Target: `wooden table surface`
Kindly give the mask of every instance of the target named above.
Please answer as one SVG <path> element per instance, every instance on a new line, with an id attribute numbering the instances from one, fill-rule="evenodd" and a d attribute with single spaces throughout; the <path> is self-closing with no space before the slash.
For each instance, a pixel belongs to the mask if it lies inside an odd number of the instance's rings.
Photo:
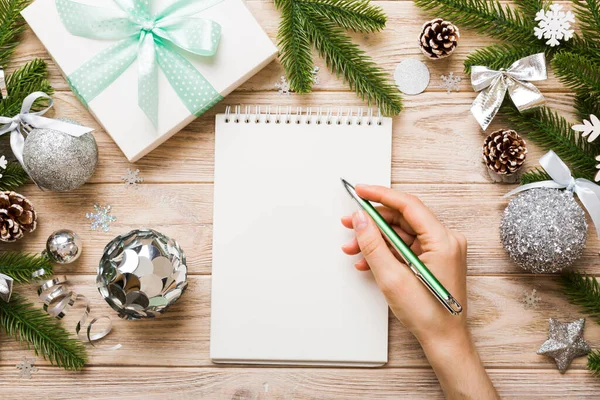
<path id="1" fill-rule="evenodd" d="M 189 398 L 230 399 L 399 399 L 442 398 L 442 391 L 415 338 L 391 316 L 388 365 L 378 369 L 218 366 L 209 362 L 209 346 L 214 130 L 214 115 L 229 104 L 360 106 L 361 102 L 341 81 L 328 74 L 320 59 L 321 81 L 310 95 L 279 95 L 274 86 L 284 72 L 276 60 L 207 113 L 133 166 L 74 96 L 37 38 L 27 29 L 13 58 L 12 69 L 37 56 L 49 61 L 51 82 L 56 90 L 55 116 L 68 116 L 94 128 L 100 151 L 100 164 L 91 182 L 71 193 L 41 192 L 30 184 L 20 191 L 34 202 L 39 214 L 38 230 L 11 248 L 40 252 L 50 232 L 60 228 L 74 229 L 84 240 L 84 253 L 77 263 L 56 268 L 56 272 L 69 275 L 73 288 L 89 297 L 96 313 L 114 314 L 95 289 L 95 269 L 105 244 L 117 235 L 141 227 L 154 228 L 178 240 L 188 256 L 189 288 L 181 300 L 160 319 L 136 322 L 116 320 L 112 340 L 120 342 L 124 348 L 114 352 L 90 349 L 90 361 L 83 372 L 66 372 L 37 357 L 38 371 L 31 380 L 21 380 L 14 364 L 33 353 L 6 336 L 0 334 L 0 394 L 2 398 L 144 399 Z M 428 63 L 433 78 L 425 94 L 404 98 L 405 110 L 394 119 L 392 175 L 393 187 L 419 195 L 447 225 L 463 232 L 469 240 L 469 322 L 484 364 L 503 398 L 598 398 L 600 381 L 585 370 L 585 358 L 578 358 L 564 376 L 558 373 L 553 361 L 535 353 L 547 336 L 548 317 L 571 321 L 583 315 L 565 301 L 553 276 L 531 276 L 510 262 L 500 244 L 498 231 L 499 219 L 508 201 L 501 196 L 512 186 L 492 183 L 481 160 L 481 147 L 484 137 L 468 109 L 475 96 L 462 70 L 463 59 L 472 51 L 493 42 L 488 37 L 463 29 L 460 44 L 451 59 Z M 415 41 L 423 22 L 435 16 L 420 11 L 409 1 L 376 1 L 388 14 L 387 28 L 380 34 L 355 35 L 356 40 L 391 74 L 399 61 L 410 57 L 424 60 Z M 572 97 L 552 74 L 548 80 L 538 83 L 550 106 L 565 113 L 572 113 Z M 108 233 L 92 231 L 85 215 L 95 202 L 112 205 L 117 220 Z M 271 38 L 275 38 L 280 18 L 271 1 L 248 1 L 248 6 Z M 591 226 L 587 250 L 576 266 L 600 276 L 599 243 Z M 440 75 L 451 72 L 464 77 L 458 93 L 447 94 L 441 87 Z M 144 181 L 137 189 L 127 189 L 121 180 L 127 168 L 139 168 Z M 600 346 L 600 326 L 589 320 L 584 334 L 592 347 Z M 537 309 L 525 309 L 520 299 L 535 288 L 542 300 Z M 542 152 L 530 143 L 529 166 L 535 165 Z M 506 126 L 498 118 L 489 130 Z M 18 292 L 34 294 L 34 288 L 20 288 Z"/>

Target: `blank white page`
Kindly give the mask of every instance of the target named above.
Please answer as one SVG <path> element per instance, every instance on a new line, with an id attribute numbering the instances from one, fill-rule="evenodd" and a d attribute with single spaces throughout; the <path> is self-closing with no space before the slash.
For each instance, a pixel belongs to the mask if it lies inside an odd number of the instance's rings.
<path id="1" fill-rule="evenodd" d="M 346 256 L 339 248 L 353 237 L 353 233 L 341 225 L 340 218 L 358 209 L 340 182 L 340 176 L 352 183 L 390 185 L 392 122 L 388 117 L 368 125 L 365 117 L 360 126 L 355 117 L 338 125 L 334 116 L 331 124 L 316 124 L 316 116 L 309 125 L 303 115 L 298 125 L 294 115 L 288 125 L 282 115 L 279 125 L 274 115 L 267 124 L 263 114 L 256 123 L 253 115 L 247 124 L 242 117 L 238 123 L 222 114 L 216 116 L 216 137 L 210 356 L 213 362 L 238 363 L 377 366 L 387 363 L 388 307 L 370 272 L 358 272 L 352 265 L 358 258 Z"/>

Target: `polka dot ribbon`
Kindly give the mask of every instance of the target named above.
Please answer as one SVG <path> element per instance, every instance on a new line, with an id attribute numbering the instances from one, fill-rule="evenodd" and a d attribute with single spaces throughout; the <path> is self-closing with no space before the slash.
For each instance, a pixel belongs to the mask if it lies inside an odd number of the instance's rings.
<path id="1" fill-rule="evenodd" d="M 223 98 L 199 71 L 186 59 L 185 54 L 209 57 L 216 53 L 221 33 L 221 26 L 212 20 L 196 17 L 194 15 L 217 4 L 223 0 L 178 0 L 157 15 L 151 14 L 150 0 L 113 0 L 119 8 L 105 8 L 81 3 L 71 0 L 56 0 L 56 6 L 61 19 L 67 30 L 74 35 L 94 39 L 118 41 L 82 64 L 79 68 L 67 77 L 73 91 L 86 106 L 90 102 L 111 84 L 136 60 L 138 65 L 138 104 L 155 126 L 158 126 L 158 67 L 162 70 L 170 84 L 189 111 L 194 115 L 201 115 Z"/>

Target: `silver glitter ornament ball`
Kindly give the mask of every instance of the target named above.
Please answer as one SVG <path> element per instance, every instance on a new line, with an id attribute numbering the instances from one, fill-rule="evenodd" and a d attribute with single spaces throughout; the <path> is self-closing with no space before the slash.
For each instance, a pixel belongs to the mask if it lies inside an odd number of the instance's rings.
<path id="1" fill-rule="evenodd" d="M 73 190 L 81 186 L 90 179 L 96 168 L 98 161 L 98 149 L 94 137 L 90 132 L 78 137 L 74 137 L 62 132 L 50 129 L 33 129 L 27 136 L 24 146 L 23 157 L 26 170 L 31 177 L 39 186 L 53 191 L 62 192 Z M 59 120 L 79 125 L 76 121 L 64 118 L 60 118 Z"/>
<path id="2" fill-rule="evenodd" d="M 523 192 L 511 200 L 504 212 L 500 227 L 501 239 L 504 247 L 511 259 L 525 270 L 535 273 L 553 273 L 558 272 L 571 265 L 581 256 L 585 247 L 588 228 L 584 212 L 574 198 L 572 192 L 555 189 L 537 188 Z"/>
<path id="3" fill-rule="evenodd" d="M 76 233 L 70 230 L 64 229 L 52 233 L 47 240 L 45 254 L 53 261 L 57 263 L 64 264 L 72 263 L 78 259 L 81 254 L 82 248 L 82 241 Z"/>
<path id="4" fill-rule="evenodd" d="M 177 301 L 187 287 L 187 272 L 186 259 L 183 251 L 173 239 L 153 230 L 135 230 L 117 237 L 106 246 L 98 268 L 97 283 L 100 292 L 112 308 L 117 311 L 120 317 L 129 320 L 155 317 L 165 311 L 170 306 Z"/>

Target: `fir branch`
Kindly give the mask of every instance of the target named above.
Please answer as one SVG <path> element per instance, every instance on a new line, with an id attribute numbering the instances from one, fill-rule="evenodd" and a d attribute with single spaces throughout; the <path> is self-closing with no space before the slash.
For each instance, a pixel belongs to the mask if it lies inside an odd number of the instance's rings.
<path id="1" fill-rule="evenodd" d="M 380 7 L 372 6 L 369 0 L 305 0 L 298 3 L 303 8 L 308 9 L 325 19 L 329 19 L 339 27 L 357 32 L 362 32 L 367 33 L 380 31 L 384 29 L 387 19 L 386 15 Z"/>
<path id="2" fill-rule="evenodd" d="M 598 324 L 600 324 L 600 285 L 595 277 L 584 274 L 574 271 L 565 272 L 561 277 L 561 284 L 563 292 L 571 303 L 581 307 L 586 314 L 595 319 Z"/>
<path id="3" fill-rule="evenodd" d="M 587 368 L 588 370 L 592 372 L 592 374 L 596 376 L 600 376 L 600 351 L 598 350 L 594 350 L 588 355 Z"/>
<path id="4" fill-rule="evenodd" d="M 33 347 L 36 355 L 41 356 L 51 363 L 68 370 L 81 370 L 87 361 L 86 349 L 82 342 L 70 336 L 68 332 L 61 326 L 60 322 L 50 316 L 40 307 L 28 302 L 25 298 L 14 292 L 9 303 L 0 301 L 0 325 L 8 335 L 21 342 L 26 341 L 28 349 Z"/>
<path id="5" fill-rule="evenodd" d="M 568 51 L 561 51 L 554 56 L 552 60 L 552 65 L 560 80 L 567 86 L 573 89 L 587 94 L 592 102 L 600 98 L 600 64 L 593 61 L 588 57 Z"/>
<path id="6" fill-rule="evenodd" d="M 17 44 L 19 43 L 17 39 L 24 28 L 23 20 L 20 13 L 30 1 L 28 0 L 0 0 L 0 66 L 6 66 Z"/>
<path id="7" fill-rule="evenodd" d="M 7 88 L 9 95 L 7 99 L 0 101 L 0 115 L 5 116 L 13 116 L 19 113 L 21 108 L 22 103 L 25 97 L 34 92 L 41 91 L 52 95 L 53 90 L 46 78 L 47 72 L 47 66 L 44 60 L 39 59 L 35 59 L 21 67 L 8 76 L 6 80 Z M 40 100 L 34 105 L 34 109 L 46 106 L 46 100 Z"/>
<path id="8" fill-rule="evenodd" d="M 522 12 L 524 17 L 532 18 L 530 19 L 535 20 L 535 16 L 539 10 L 544 9 L 546 10 L 549 9 L 550 2 L 543 0 L 514 0 L 514 2 L 519 8 Z"/>
<path id="9" fill-rule="evenodd" d="M 32 281 L 32 273 L 41 269 L 45 270 L 45 274 L 44 277 L 52 275 L 53 269 L 52 263 L 50 261 L 46 256 L 19 252 L 2 252 L 0 255 L 0 273 L 4 274 L 13 278 L 16 283 L 26 283 Z"/>
<path id="10" fill-rule="evenodd" d="M 331 21 L 324 18 L 309 8 L 305 7 L 303 3 L 297 3 L 305 16 L 304 21 L 304 28 L 309 38 L 331 71 L 338 76 L 343 75 L 344 79 L 357 94 L 370 105 L 376 103 L 383 115 L 398 115 L 402 109 L 401 97 L 396 87 L 387 80 L 387 73 L 379 67 L 355 44 Z"/>
<path id="11" fill-rule="evenodd" d="M 585 40 L 596 45 L 600 45 L 600 0 L 572 0 L 573 6 L 573 11 L 575 12 L 580 30 Z"/>
<path id="12" fill-rule="evenodd" d="M 415 0 L 416 5 L 428 11 L 434 11 L 438 15 L 450 20 L 457 25 L 471 28 L 481 33 L 516 44 L 534 46 L 540 45 L 540 41 L 534 35 L 535 20 L 519 10 L 512 10 L 508 7 L 503 7 L 499 1 L 495 0 Z"/>
<path id="13" fill-rule="evenodd" d="M 578 116 L 580 120 L 587 119 L 589 118 L 590 114 L 593 114 L 600 117 L 600 99 L 597 101 L 590 101 L 589 94 L 584 92 L 576 92 L 575 101 L 575 108 L 577 111 Z M 600 147 L 600 141 L 599 144 Z"/>
<path id="14" fill-rule="evenodd" d="M 521 176 L 521 184 L 525 184 L 542 181 L 549 180 L 551 180 L 551 178 L 543 169 L 539 168 L 535 168 L 535 169 L 528 171 Z"/>
<path id="15" fill-rule="evenodd" d="M 278 36 L 278 40 L 280 48 L 280 61 L 284 68 L 291 87 L 294 91 L 301 94 L 310 92 L 313 84 L 313 76 L 312 72 L 314 67 L 311 51 L 311 43 L 303 28 L 305 23 L 303 15 L 293 1 L 287 0 L 286 1 L 276 0 L 275 4 L 281 10 L 282 18 L 279 28 Z"/>
<path id="16" fill-rule="evenodd" d="M 571 129 L 571 125 L 562 117 L 545 107 L 529 113 L 522 114 L 513 106 L 504 106 L 502 110 L 509 115 L 509 119 L 520 132 L 527 132 L 526 137 L 541 146 L 546 150 L 554 150 L 563 161 L 568 164 L 572 172 L 573 176 L 593 180 L 596 165 L 594 148 L 585 140 L 580 140 L 580 136 Z"/>
<path id="17" fill-rule="evenodd" d="M 0 191 L 13 191 L 17 189 L 29 181 L 29 177 L 22 167 L 18 162 L 8 162 L 6 170 L 0 170 L 1 175 L 0 180 Z"/>
<path id="18" fill-rule="evenodd" d="M 478 50 L 470 54 L 465 61 L 464 65 L 466 73 L 470 73 L 473 66 L 481 65 L 496 70 L 510 67 L 516 61 L 524 57 L 537 53 L 544 52 L 547 47 L 540 45 L 536 47 L 529 45 L 524 45 L 508 43 L 502 43 L 492 45 Z"/>

